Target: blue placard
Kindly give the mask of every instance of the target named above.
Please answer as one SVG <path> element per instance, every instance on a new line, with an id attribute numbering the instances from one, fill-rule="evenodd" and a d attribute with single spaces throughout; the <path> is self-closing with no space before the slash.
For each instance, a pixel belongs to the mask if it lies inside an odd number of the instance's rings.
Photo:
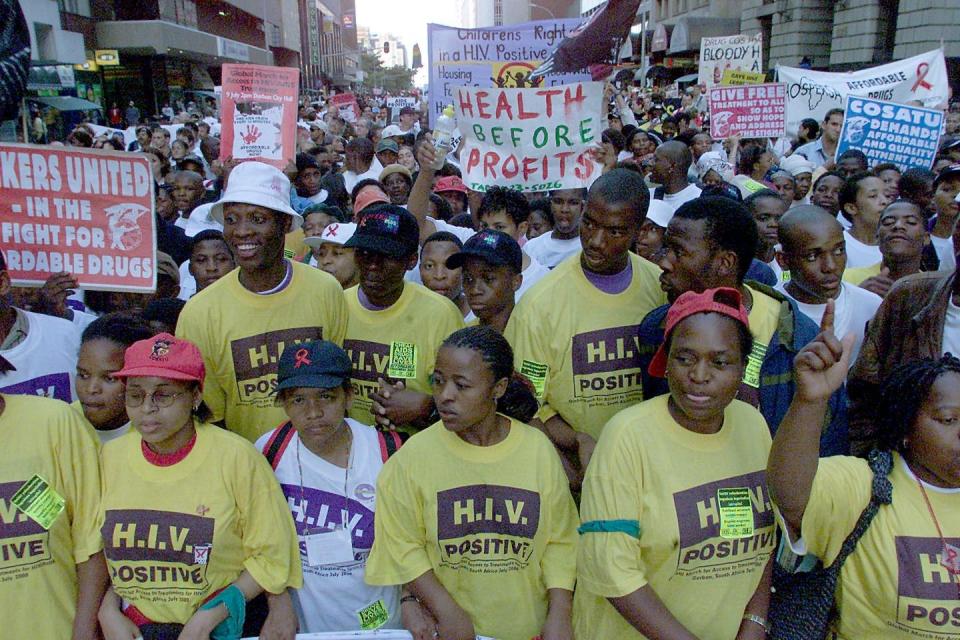
<path id="1" fill-rule="evenodd" d="M 903 170 L 914 167 L 930 169 L 933 165 L 944 123 L 943 111 L 855 96 L 847 96 L 844 122 L 837 148 L 837 158 L 848 149 L 858 149 L 864 152 L 871 168 L 880 163 L 894 163 Z"/>

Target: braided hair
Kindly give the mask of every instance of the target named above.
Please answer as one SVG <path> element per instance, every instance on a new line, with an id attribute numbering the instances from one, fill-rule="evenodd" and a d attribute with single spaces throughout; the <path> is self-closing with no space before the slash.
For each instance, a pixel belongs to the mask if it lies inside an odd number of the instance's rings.
<path id="1" fill-rule="evenodd" d="M 903 450 L 903 442 L 913 428 L 921 408 L 928 396 L 933 383 L 944 373 L 960 373 L 960 359 L 948 353 L 938 359 L 926 358 L 912 361 L 898 366 L 883 382 L 876 413 L 880 449 L 891 450 Z"/>
<path id="2" fill-rule="evenodd" d="M 440 347 L 464 348 L 476 351 L 490 368 L 495 381 L 508 378 L 507 390 L 497 403 L 497 411 L 524 423 L 531 421 L 539 408 L 532 383 L 525 377 L 515 371 L 513 366 L 514 354 L 509 342 L 497 331 L 487 326 L 471 326 L 456 331 L 445 339 Z"/>

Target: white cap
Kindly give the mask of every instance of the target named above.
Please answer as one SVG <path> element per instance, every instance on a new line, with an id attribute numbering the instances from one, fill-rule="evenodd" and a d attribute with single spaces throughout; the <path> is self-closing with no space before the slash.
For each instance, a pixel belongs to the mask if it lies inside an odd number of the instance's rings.
<path id="1" fill-rule="evenodd" d="M 302 227 L 303 217 L 294 211 L 290 205 L 290 183 L 285 174 L 275 167 L 258 161 L 244 161 L 234 168 L 230 173 L 226 188 L 220 200 L 215 203 L 210 211 L 210 218 L 223 225 L 223 205 L 229 203 L 247 204 L 260 206 L 289 215 L 293 218 L 291 232 Z"/>
<path id="2" fill-rule="evenodd" d="M 701 180 L 710 170 L 716 171 L 721 177 L 725 181 L 729 182 L 732 178 L 734 173 L 732 165 L 723 159 L 719 152 L 710 151 L 702 154 L 697 163 L 698 174 Z"/>
<path id="3" fill-rule="evenodd" d="M 788 172 L 795 177 L 804 173 L 808 173 L 812 174 L 815 168 L 814 164 L 799 154 L 794 154 L 779 161 L 779 168 Z"/>
<path id="4" fill-rule="evenodd" d="M 655 199 L 650 201 L 646 218 L 660 227 L 665 228 L 667 227 L 674 214 L 674 208 L 669 204 L 662 200 Z"/>
<path id="5" fill-rule="evenodd" d="M 387 138 L 397 136 L 404 136 L 408 134 L 397 125 L 391 124 L 384 128 L 381 133 L 381 138 Z"/>
<path id="6" fill-rule="evenodd" d="M 334 222 L 326 226 L 319 236 L 312 236 L 304 238 L 304 243 L 311 248 L 317 248 L 324 243 L 332 243 L 340 245 L 344 245 L 354 234 L 357 227 L 357 223 L 344 223 Z"/>

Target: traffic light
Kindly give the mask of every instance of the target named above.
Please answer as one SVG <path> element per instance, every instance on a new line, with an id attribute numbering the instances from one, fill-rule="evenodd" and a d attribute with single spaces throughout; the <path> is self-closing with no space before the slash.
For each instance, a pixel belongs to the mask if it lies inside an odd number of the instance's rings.
<path id="1" fill-rule="evenodd" d="M 389 41 L 385 41 L 383 44 L 383 51 L 386 55 L 390 52 L 390 45 Z"/>

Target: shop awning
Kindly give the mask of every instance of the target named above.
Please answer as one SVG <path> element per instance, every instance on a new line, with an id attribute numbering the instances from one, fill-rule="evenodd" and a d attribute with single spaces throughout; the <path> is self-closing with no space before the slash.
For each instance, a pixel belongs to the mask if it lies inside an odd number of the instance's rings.
<path id="1" fill-rule="evenodd" d="M 736 18 L 723 18 L 699 16 L 686 16 L 678 19 L 670 37 L 670 45 L 666 55 L 672 55 L 700 50 L 700 42 L 702 38 L 736 35 L 740 32 L 740 20 Z"/>
<path id="2" fill-rule="evenodd" d="M 683 84 L 697 82 L 699 77 L 697 73 L 685 75 L 677 78 L 676 82 Z"/>
<path id="3" fill-rule="evenodd" d="M 27 100 L 42 103 L 55 108 L 61 111 L 83 111 L 98 110 L 102 111 L 103 109 L 100 105 L 90 101 L 76 97 L 66 96 L 53 97 L 49 96 L 43 96 L 39 97 L 28 97 Z"/>

